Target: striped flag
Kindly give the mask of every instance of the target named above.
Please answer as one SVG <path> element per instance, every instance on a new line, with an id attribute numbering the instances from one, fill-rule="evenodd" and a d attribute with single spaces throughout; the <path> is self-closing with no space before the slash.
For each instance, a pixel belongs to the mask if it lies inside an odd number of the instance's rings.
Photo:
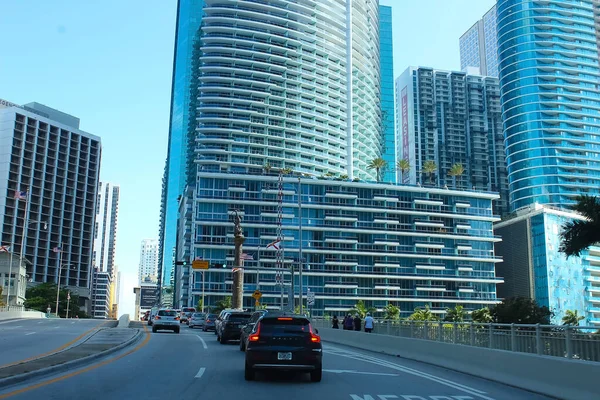
<path id="1" fill-rule="evenodd" d="M 54 253 L 58 253 L 62 251 L 62 248 L 60 247 L 54 247 L 53 250 Z"/>
<path id="2" fill-rule="evenodd" d="M 275 248 L 277 250 L 281 249 L 279 243 L 282 241 L 278 239 L 270 243 L 266 246 L 267 249 L 273 247 L 271 248 Z"/>
<path id="3" fill-rule="evenodd" d="M 27 198 L 27 192 L 25 191 L 15 191 L 14 199 L 21 200 L 26 200 Z"/>
<path id="4" fill-rule="evenodd" d="M 241 258 L 243 260 L 254 260 L 253 255 L 248 254 L 246 253 L 242 253 Z"/>
<path id="5" fill-rule="evenodd" d="M 0 253 L 4 252 L 9 253 L 10 251 L 10 246 L 0 246 Z"/>

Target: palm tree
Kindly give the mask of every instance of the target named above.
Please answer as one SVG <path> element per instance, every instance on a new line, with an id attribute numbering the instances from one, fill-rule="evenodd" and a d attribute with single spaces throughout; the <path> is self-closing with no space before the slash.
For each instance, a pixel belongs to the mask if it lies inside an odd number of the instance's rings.
<path id="1" fill-rule="evenodd" d="M 453 185 L 455 189 L 456 187 L 456 183 L 457 177 L 461 177 L 464 174 L 465 170 L 462 164 L 460 163 L 454 163 L 447 174 L 453 178 Z"/>
<path id="2" fill-rule="evenodd" d="M 293 173 L 293 170 L 290 168 L 282 168 L 280 171 L 281 173 L 285 175 L 289 175 Z"/>
<path id="3" fill-rule="evenodd" d="M 437 167 L 436 163 L 432 160 L 428 160 L 424 163 L 422 168 L 424 173 L 428 174 L 430 179 L 430 184 L 433 184 L 433 177 L 434 175 L 437 171 Z"/>
<path id="4" fill-rule="evenodd" d="M 583 215 L 586 220 L 574 220 L 566 222 L 562 227 L 560 251 L 564 253 L 567 257 L 574 256 L 580 256 L 582 251 L 586 250 L 591 246 L 600 241 L 600 199 L 595 196 L 581 195 L 576 198 L 577 203 L 569 208 Z"/>
<path id="5" fill-rule="evenodd" d="M 223 310 L 229 308 L 231 308 L 232 304 L 232 298 L 229 296 L 224 299 L 218 300 L 213 308 L 213 313 L 218 313 Z"/>
<path id="6" fill-rule="evenodd" d="M 343 174 L 338 177 L 343 180 L 348 180 L 348 178 L 349 178 L 347 174 Z"/>
<path id="7" fill-rule="evenodd" d="M 440 319 L 436 316 L 436 315 L 432 313 L 428 305 L 424 307 L 426 308 L 422 309 L 415 309 L 413 314 L 408 317 L 408 320 L 417 321 L 436 321 Z"/>
<path id="8" fill-rule="evenodd" d="M 464 320 L 465 314 L 464 307 L 460 305 L 458 305 L 453 308 L 447 308 L 446 311 L 446 315 L 444 319 L 445 321 L 454 322 L 463 322 Z"/>
<path id="9" fill-rule="evenodd" d="M 480 309 L 472 311 L 471 316 L 473 322 L 476 323 L 489 323 L 493 321 L 493 317 L 490 312 L 489 308 L 485 307 Z"/>
<path id="10" fill-rule="evenodd" d="M 376 309 L 372 307 L 368 307 L 364 304 L 363 300 L 359 300 L 353 308 L 349 310 L 350 315 L 351 314 L 358 314 L 361 319 L 365 318 L 367 313 L 373 313 L 377 310 Z"/>
<path id="11" fill-rule="evenodd" d="M 397 162 L 396 169 L 400 171 L 401 173 L 401 184 L 404 180 L 404 174 L 410 171 L 410 163 L 408 159 L 402 159 Z"/>
<path id="12" fill-rule="evenodd" d="M 389 320 L 396 321 L 400 319 L 400 308 L 390 303 L 384 308 L 384 312 L 385 314 L 384 319 Z"/>
<path id="13" fill-rule="evenodd" d="M 272 166 L 268 163 L 266 163 L 263 167 L 264 172 L 268 175 L 270 172 L 272 168 Z"/>
<path id="14" fill-rule="evenodd" d="M 382 158 L 381 157 L 373 159 L 367 167 L 368 170 L 375 169 L 376 171 L 377 178 L 377 182 L 381 182 L 381 173 L 387 166 L 387 162 Z"/>
<path id="15" fill-rule="evenodd" d="M 576 310 L 566 310 L 564 315 L 562 319 L 563 325 L 579 326 L 579 321 L 583 320 L 586 317 L 580 316 L 578 315 L 578 311 Z"/>

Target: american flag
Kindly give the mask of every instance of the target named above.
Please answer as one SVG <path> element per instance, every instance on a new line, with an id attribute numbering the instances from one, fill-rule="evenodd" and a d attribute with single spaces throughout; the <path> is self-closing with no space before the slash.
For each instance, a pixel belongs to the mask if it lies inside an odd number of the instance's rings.
<path id="1" fill-rule="evenodd" d="M 62 248 L 60 247 L 54 247 L 53 250 L 54 253 L 58 253 L 61 252 Z"/>
<path id="2" fill-rule="evenodd" d="M 280 245 L 279 244 L 281 240 L 278 239 L 270 243 L 266 246 L 267 249 L 272 247 L 278 250 L 280 249 Z"/>
<path id="3" fill-rule="evenodd" d="M 27 198 L 27 192 L 25 191 L 16 191 L 14 197 L 14 199 L 21 200 L 26 200 Z"/>
<path id="4" fill-rule="evenodd" d="M 243 260 L 253 260 L 253 255 L 248 254 L 246 253 L 242 253 L 241 258 Z"/>
<path id="5" fill-rule="evenodd" d="M 0 253 L 5 252 L 7 253 L 10 252 L 10 246 L 0 246 Z"/>

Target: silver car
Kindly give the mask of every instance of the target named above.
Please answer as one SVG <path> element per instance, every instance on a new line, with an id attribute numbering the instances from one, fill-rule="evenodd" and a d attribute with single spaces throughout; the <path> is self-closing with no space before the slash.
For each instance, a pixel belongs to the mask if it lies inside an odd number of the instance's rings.
<path id="1" fill-rule="evenodd" d="M 189 328 L 200 327 L 200 328 L 204 328 L 206 315 L 205 313 L 201 313 L 195 312 L 196 313 L 192 313 L 191 317 L 189 317 L 188 324 Z"/>
<path id="2" fill-rule="evenodd" d="M 157 313 L 152 322 L 152 332 L 155 333 L 159 330 L 171 330 L 178 334 L 180 331 L 180 317 L 179 313 L 175 310 L 171 309 L 160 309 Z"/>

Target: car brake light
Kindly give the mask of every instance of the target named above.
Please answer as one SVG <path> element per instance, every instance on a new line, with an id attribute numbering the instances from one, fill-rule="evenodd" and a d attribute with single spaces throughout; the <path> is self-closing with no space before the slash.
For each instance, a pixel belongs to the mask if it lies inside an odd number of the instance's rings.
<path id="1" fill-rule="evenodd" d="M 259 341 L 260 337 L 260 331 L 261 323 L 258 323 L 257 326 L 256 332 L 250 335 L 249 337 L 249 341 L 251 342 L 255 342 Z"/>
<path id="2" fill-rule="evenodd" d="M 161 318 L 157 315 L 156 317 L 155 315 L 155 319 L 157 319 L 157 320 Z"/>
<path id="3" fill-rule="evenodd" d="M 279 317 L 276 319 L 283 321 L 290 321 L 294 319 L 290 317 L 289 317 Z"/>
<path id="4" fill-rule="evenodd" d="M 309 324 L 309 329 L 311 338 L 311 342 L 316 343 L 320 343 L 321 341 L 320 336 L 315 334 L 312 329 L 312 325 Z"/>
<path id="5" fill-rule="evenodd" d="M 175 320 L 180 320 L 180 318 L 179 317 L 175 317 Z"/>

